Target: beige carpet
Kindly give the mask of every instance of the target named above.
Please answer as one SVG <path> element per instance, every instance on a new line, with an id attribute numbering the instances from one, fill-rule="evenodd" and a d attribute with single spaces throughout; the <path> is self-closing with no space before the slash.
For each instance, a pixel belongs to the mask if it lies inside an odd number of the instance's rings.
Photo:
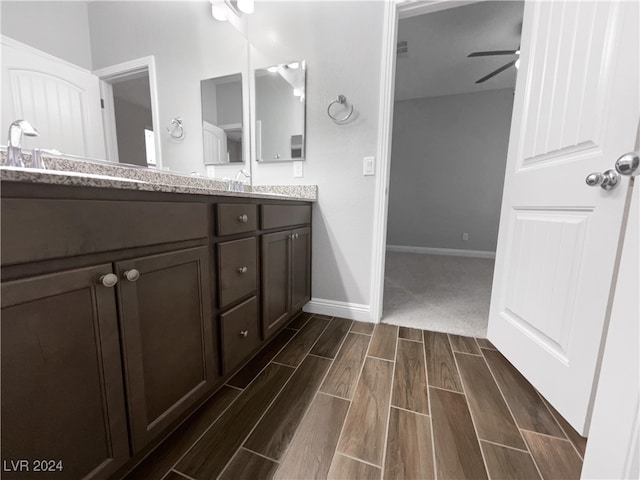
<path id="1" fill-rule="evenodd" d="M 387 252 L 386 259 L 383 322 L 408 327 L 475 337 L 486 338 L 487 325 L 494 265 L 494 260 L 477 258 Z"/>

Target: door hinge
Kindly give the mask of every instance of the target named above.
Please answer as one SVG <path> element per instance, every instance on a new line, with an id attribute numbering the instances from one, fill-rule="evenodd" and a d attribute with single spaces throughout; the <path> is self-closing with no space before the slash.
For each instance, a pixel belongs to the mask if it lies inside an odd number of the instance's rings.
<path id="1" fill-rule="evenodd" d="M 101 108 L 104 109 L 105 107 L 104 103 L 104 99 L 101 98 L 100 101 Z"/>

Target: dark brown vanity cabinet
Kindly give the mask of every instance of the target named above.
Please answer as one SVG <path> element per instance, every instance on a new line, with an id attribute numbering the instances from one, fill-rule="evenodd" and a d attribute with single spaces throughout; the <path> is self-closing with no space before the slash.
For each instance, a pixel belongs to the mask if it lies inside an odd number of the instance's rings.
<path id="1" fill-rule="evenodd" d="M 192 248 L 118 262 L 115 266 L 119 279 L 118 288 L 125 382 L 133 451 L 137 452 L 166 427 L 170 425 L 211 390 L 216 379 L 211 317 L 210 257 L 208 247 Z"/>
<path id="2" fill-rule="evenodd" d="M 309 300 L 311 287 L 310 274 L 311 250 L 310 227 L 296 229 L 262 235 L 262 322 L 263 334 L 265 338 L 269 337 Z"/>
<path id="3" fill-rule="evenodd" d="M 122 376 L 115 288 L 104 286 L 101 280 L 107 275 L 111 281 L 114 277 L 111 263 L 2 283 L 1 341 L 2 355 L 1 369 L 2 379 L 2 457 L 4 464 L 3 478 L 31 478 L 29 473 L 12 471 L 18 469 L 18 461 L 27 459 L 32 473 L 35 460 L 54 460 L 53 469 L 48 475 L 63 479 L 106 478 L 129 459 L 129 448 Z"/>

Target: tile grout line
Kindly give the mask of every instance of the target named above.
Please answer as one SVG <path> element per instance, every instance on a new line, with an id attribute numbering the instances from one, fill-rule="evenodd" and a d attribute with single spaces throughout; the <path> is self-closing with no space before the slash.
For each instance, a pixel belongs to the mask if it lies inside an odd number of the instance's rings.
<path id="1" fill-rule="evenodd" d="M 222 386 L 225 386 L 241 392 L 242 392 L 244 391 L 245 390 L 239 387 L 235 386 L 226 383 Z"/>
<path id="2" fill-rule="evenodd" d="M 582 461 L 584 462 L 584 459 L 574 442 L 571 439 L 564 428 L 562 426 L 559 421 L 549 407 L 550 404 L 544 398 L 540 392 L 535 388 L 537 394 L 540 398 L 545 407 L 549 412 L 551 416 L 554 420 L 560 429 L 564 434 L 566 439 L 570 442 L 576 452 Z"/>
<path id="3" fill-rule="evenodd" d="M 191 480 L 196 480 L 196 479 L 181 472 L 172 469 L 167 472 L 167 476 L 170 473 L 174 473 L 178 475 L 183 478 Z"/>
<path id="4" fill-rule="evenodd" d="M 427 351 L 426 353 L 427 343 L 425 337 L 425 332 L 426 331 L 422 330 L 423 346 L 423 358 L 425 366 L 425 373 L 427 385 L 427 394 L 429 406 L 430 418 L 431 444 L 433 467 L 434 480 L 437 480 L 437 469 L 435 449 L 435 439 L 433 425 L 433 412 L 432 408 L 433 406 L 430 394 L 430 388 L 428 368 L 427 361 Z"/>
<path id="5" fill-rule="evenodd" d="M 337 454 L 345 457 L 358 462 L 361 463 L 374 467 L 377 469 L 381 470 L 381 474 L 383 474 L 381 466 L 361 459 L 344 453 L 337 452 Z"/>
<path id="6" fill-rule="evenodd" d="M 238 448 L 238 449 L 234 454 L 234 456 L 242 450 L 244 450 L 258 456 L 275 463 L 280 464 L 281 463 L 277 460 L 255 451 L 247 447 L 243 446 L 242 446 Z"/>
<path id="7" fill-rule="evenodd" d="M 401 407 L 394 405 L 392 405 L 389 407 L 404 411 L 410 413 L 422 416 L 429 417 L 431 415 L 419 412 L 418 412 Z"/>
<path id="8" fill-rule="evenodd" d="M 544 479 L 540 469 L 532 453 L 526 440 L 522 434 L 522 429 L 521 429 L 517 420 L 504 394 L 500 385 L 497 380 L 483 352 L 482 356 L 486 365 L 493 380 L 497 387 L 500 394 L 501 395 L 514 422 L 519 431 L 521 437 L 537 471 L 541 479 Z M 483 350 L 481 347 L 481 353 Z"/>
<path id="9" fill-rule="evenodd" d="M 388 448 L 389 433 L 391 417 L 391 410 L 392 406 L 394 389 L 395 379 L 395 375 L 397 367 L 397 358 L 399 342 L 399 327 L 396 326 L 396 338 L 394 355 L 393 368 L 389 396 L 389 405 L 387 413 L 387 419 L 384 438 L 382 457 L 382 463 L 381 468 L 382 472 L 381 475 L 384 476 L 386 464 L 386 459 Z"/>
<path id="10" fill-rule="evenodd" d="M 521 449 L 507 445 L 506 445 L 493 441 L 482 438 L 479 437 L 480 441 L 486 443 L 493 444 L 493 445 L 509 449 L 523 453 L 525 453 L 529 454 L 531 453 L 527 450 Z"/>
<path id="11" fill-rule="evenodd" d="M 394 362 L 396 361 L 383 358 L 370 355 L 367 355 L 368 358 L 384 361 L 392 363 L 396 363 Z"/>
<path id="12" fill-rule="evenodd" d="M 367 347 L 357 379 L 355 385 L 354 396 L 361 379 L 365 364 L 367 360 L 367 355 L 371 346 L 373 338 L 373 334 L 378 325 L 377 323 L 372 333 L 369 337 L 369 341 Z M 349 404 L 343 423 L 338 439 L 334 453 L 332 457 L 332 463 L 335 458 L 336 454 L 342 454 L 338 449 L 341 440 L 343 436 L 345 424 L 351 410 L 353 403 L 353 398 Z"/>
<path id="13" fill-rule="evenodd" d="M 448 392 L 453 393 L 460 395 L 464 395 L 464 393 L 462 392 L 456 391 L 449 389 L 431 385 L 428 386 L 431 388 L 432 388 Z"/>
<path id="14" fill-rule="evenodd" d="M 566 442 L 572 443 L 569 439 L 565 438 L 558 437 L 553 435 L 543 433 L 535 431 L 525 428 L 520 428 L 520 430 L 542 436 Z"/>
<path id="15" fill-rule="evenodd" d="M 466 389 L 464 383 L 463 377 L 460 372 L 460 370 L 455 353 L 453 353 L 453 348 L 449 337 L 447 334 L 447 338 L 452 351 L 452 354 L 460 382 L 462 388 L 465 401 L 469 413 L 476 438 L 477 444 L 480 451 L 482 460 L 485 467 L 485 471 L 487 478 L 491 478 L 489 471 L 488 464 L 486 460 L 484 452 L 481 444 L 477 426 L 471 409 L 469 404 L 469 400 L 466 393 Z"/>
<path id="16" fill-rule="evenodd" d="M 244 447 L 245 443 L 255 430 L 270 409 L 280 396 L 293 377 L 304 360 L 304 357 L 294 369 L 290 376 L 270 402 L 266 407 L 249 432 L 242 441 L 239 448 L 234 453 L 225 465 L 218 476 L 219 477 L 223 474 L 239 450 L 243 447 L 248 450 L 248 448 Z M 330 319 L 319 334 L 315 341 L 311 346 L 309 352 L 317 342 L 331 322 Z M 272 360 L 270 363 L 272 363 L 290 368 L 293 367 L 286 365 L 277 363 Z M 314 317 L 312 316 L 309 320 Z M 305 357 L 309 354 L 307 353 Z M 293 340 L 294 336 L 291 340 Z"/>
<path id="17" fill-rule="evenodd" d="M 347 333 L 351 333 L 355 334 L 360 335 L 371 337 L 372 337 L 372 334 L 362 333 L 363 332 L 358 332 L 351 330 Z"/>
<path id="18" fill-rule="evenodd" d="M 318 388 L 313 396 L 312 400 L 310 401 L 301 418 L 300 422 L 294 432 L 289 443 L 282 454 L 282 459 L 285 459 L 299 432 L 301 423 L 307 415 L 312 405 L 316 400 L 319 394 L 321 393 L 320 390 L 330 371 L 333 366 L 335 359 L 342 348 L 350 331 L 347 331 L 343 338 L 334 358 L 332 359 L 315 355 L 309 353 L 305 356 L 311 355 L 315 357 L 331 361 L 322 379 L 318 384 Z M 333 316 L 314 344 L 314 346 L 328 327 L 335 317 Z M 274 478 L 282 463 L 278 462 L 278 467 L 274 473 Z M 342 399 L 348 401 L 350 405 L 350 400 Z M 312 347 L 309 351 L 313 350 L 313 345 Z M 351 325 L 353 325 L 353 320 Z"/>
<path id="19" fill-rule="evenodd" d="M 338 395 L 333 394 L 325 392 L 320 389 L 319 391 L 318 389 L 318 393 L 320 393 L 324 395 L 347 401 L 350 402 L 351 400 L 347 398 L 338 396 Z"/>

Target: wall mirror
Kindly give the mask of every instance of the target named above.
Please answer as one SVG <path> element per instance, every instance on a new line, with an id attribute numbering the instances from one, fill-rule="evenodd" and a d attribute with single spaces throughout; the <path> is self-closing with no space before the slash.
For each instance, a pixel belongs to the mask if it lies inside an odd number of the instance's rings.
<path id="1" fill-rule="evenodd" d="M 304 160 L 305 156 L 306 74 L 306 64 L 304 60 L 299 60 L 275 65 L 265 68 L 255 70 L 254 80 L 255 102 L 255 127 L 256 157 L 258 161 L 265 162 L 290 161 Z"/>
<path id="2" fill-rule="evenodd" d="M 248 44 L 246 38 L 230 23 L 213 19 L 211 3 L 207 1 L 4 1 L 0 2 L 2 45 L 2 110 L 0 131 L 6 132 L 10 123 L 17 118 L 27 119 L 40 133 L 40 137 L 23 139 L 23 149 L 39 148 L 52 149 L 85 158 L 145 166 L 197 175 L 214 175 L 213 165 L 235 165 L 240 169 L 248 156 L 248 95 L 234 93 L 234 102 L 241 105 L 233 119 L 211 124 L 226 131 L 227 153 L 216 159 L 209 155 L 205 163 L 204 100 L 200 83 L 205 79 L 229 79 L 229 84 L 211 84 L 222 90 L 248 87 Z M 224 95 L 222 102 L 232 99 Z"/>
<path id="3" fill-rule="evenodd" d="M 204 157 L 203 158 L 205 166 L 236 163 L 234 164 L 244 163 L 242 143 L 243 139 L 243 124 L 242 75 L 240 73 L 221 77 L 208 79 L 201 81 L 203 146 Z"/>

